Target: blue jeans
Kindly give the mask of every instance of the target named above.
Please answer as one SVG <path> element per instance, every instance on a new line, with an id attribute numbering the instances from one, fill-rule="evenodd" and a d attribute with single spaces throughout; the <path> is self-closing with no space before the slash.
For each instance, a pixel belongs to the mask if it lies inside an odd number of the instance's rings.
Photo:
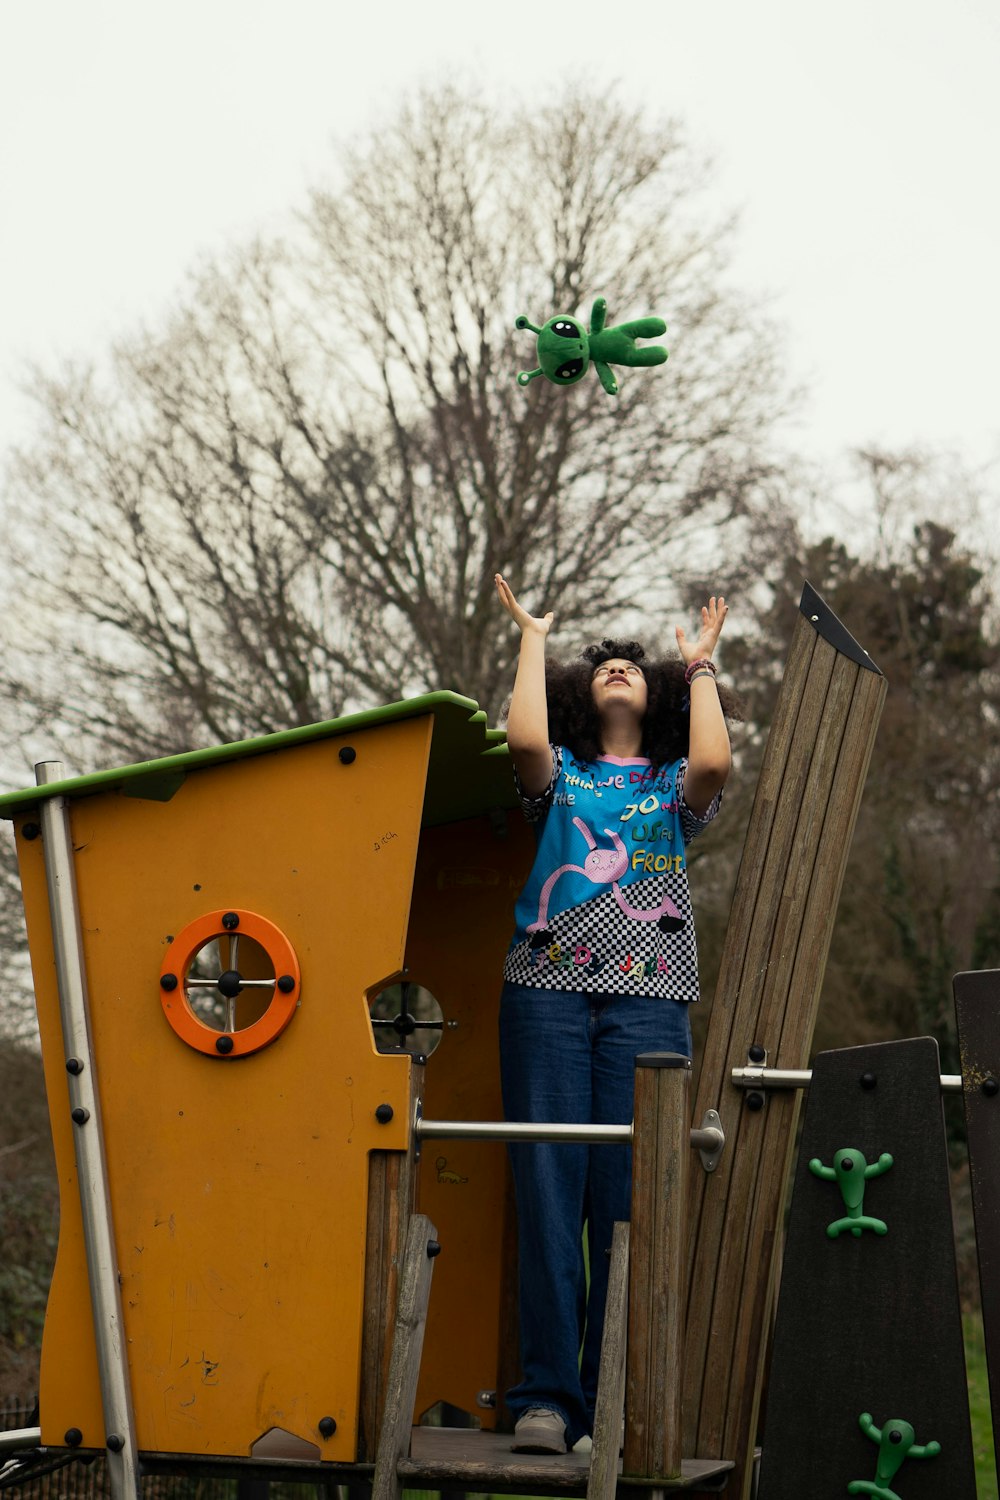
<path id="1" fill-rule="evenodd" d="M 520 1322 L 522 1380 L 505 1398 L 515 1418 L 530 1406 L 549 1407 L 565 1419 L 569 1444 L 592 1431 L 613 1225 L 630 1217 L 631 1148 L 625 1144 L 515 1143 L 510 1146 L 518 1213 Z M 648 1050 L 691 1054 L 691 1035 L 687 1006 L 679 1002 L 626 995 L 605 996 L 535 989 L 505 983 L 500 1005 L 500 1052 L 504 1110 L 507 1120 L 625 1124 L 633 1119 L 635 1056 Z M 586 1222 L 591 1286 L 587 1296 L 582 1237 Z"/>

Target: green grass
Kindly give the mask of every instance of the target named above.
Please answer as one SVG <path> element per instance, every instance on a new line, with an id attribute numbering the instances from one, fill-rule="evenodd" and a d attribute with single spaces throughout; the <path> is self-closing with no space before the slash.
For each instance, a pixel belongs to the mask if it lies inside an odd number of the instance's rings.
<path id="1" fill-rule="evenodd" d="M 975 1463 L 978 1500 L 998 1500 L 998 1491 L 994 1452 L 990 1399 L 982 1321 L 977 1313 L 965 1315 L 964 1322 L 965 1344 L 973 1449 Z"/>

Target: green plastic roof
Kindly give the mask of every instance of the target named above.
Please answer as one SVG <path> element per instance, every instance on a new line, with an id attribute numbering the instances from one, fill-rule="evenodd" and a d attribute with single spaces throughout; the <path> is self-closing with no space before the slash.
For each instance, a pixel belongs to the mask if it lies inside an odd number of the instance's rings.
<path id="1" fill-rule="evenodd" d="M 179 788 L 189 772 L 322 739 L 350 735 L 387 724 L 432 713 L 434 725 L 423 815 L 423 825 L 445 823 L 517 805 L 504 732 L 488 728 L 486 716 L 474 701 L 450 692 L 441 691 L 335 719 L 268 735 L 54 782 L 0 795 L 0 817 L 10 818 L 52 796 L 75 797 L 110 791 L 167 802 Z"/>

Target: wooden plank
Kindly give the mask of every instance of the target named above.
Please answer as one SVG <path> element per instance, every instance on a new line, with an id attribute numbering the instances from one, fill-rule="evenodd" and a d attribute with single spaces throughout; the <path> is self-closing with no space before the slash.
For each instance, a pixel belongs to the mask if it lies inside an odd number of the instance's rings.
<path id="1" fill-rule="evenodd" d="M 783 900 L 783 918 L 765 983 L 757 1034 L 777 1067 L 797 1069 L 808 1065 L 825 964 L 849 846 L 872 743 L 871 733 L 857 734 L 857 726 L 872 724 L 864 699 L 881 694 L 880 680 L 842 657 L 835 664 L 827 710 L 833 723 L 847 721 L 842 741 L 833 732 L 819 742 L 814 763 L 818 791 L 796 834 L 804 855 L 792 861 Z M 770 1305 L 775 1284 L 772 1261 L 788 1178 L 799 1107 L 797 1090 L 779 1096 L 767 1095 L 765 1109 L 756 1116 L 761 1137 L 754 1187 L 753 1214 L 745 1242 L 741 1292 L 737 1303 L 730 1370 L 740 1378 L 728 1401 L 714 1403 L 714 1427 L 704 1423 L 703 1451 L 728 1452 L 754 1440 Z M 810 818 L 815 811 L 823 818 L 818 829 Z M 843 857 L 829 854 L 839 843 Z M 811 865 L 807 850 L 817 851 Z"/>
<path id="2" fill-rule="evenodd" d="M 814 1063 L 788 1227 L 773 1352 L 759 1486 L 760 1500 L 809 1495 L 821 1500 L 845 1494 L 849 1483 L 871 1483 L 880 1451 L 859 1424 L 862 1412 L 870 1413 L 878 1429 L 900 1419 L 914 1427 L 916 1444 L 940 1443 L 940 1455 L 906 1461 L 898 1486 L 906 1500 L 975 1500 L 975 1483 L 950 1201 L 950 1185 L 936 1043 L 930 1037 L 822 1053 Z M 825 1179 L 809 1168 L 811 1160 L 833 1172 L 838 1152 L 861 1153 L 837 1178 Z M 851 1210 L 840 1182 L 853 1183 L 863 1173 L 863 1200 Z"/>
<path id="3" fill-rule="evenodd" d="M 983 1320 L 994 1434 L 1000 1434 L 1000 1176 L 997 1169 L 1000 1158 L 1000 969 L 955 974 L 953 986 L 958 1029 Z"/>
<path id="4" fill-rule="evenodd" d="M 398 1500 L 402 1492 L 397 1465 L 408 1449 L 432 1277 L 433 1259 L 437 1252 L 434 1227 L 425 1215 L 415 1214 L 410 1219 L 401 1273 L 391 1357 L 373 1479 L 372 1500 Z"/>
<path id="5" fill-rule="evenodd" d="M 593 1433 L 593 1445 L 587 1491 L 588 1500 L 614 1500 L 621 1466 L 619 1452 L 625 1393 L 626 1345 L 628 1307 L 629 1255 L 630 1225 L 618 1221 L 614 1226 Z"/>
<path id="6" fill-rule="evenodd" d="M 537 1495 L 586 1495 L 589 1479 L 590 1456 L 572 1452 L 562 1455 L 517 1454 L 510 1452 L 508 1435 L 486 1431 L 421 1427 L 413 1429 L 410 1455 L 399 1461 L 398 1470 L 408 1489 L 453 1487 L 476 1493 L 515 1493 Z M 693 1459 L 684 1461 L 680 1477 L 654 1486 L 667 1491 L 707 1490 L 732 1470 L 732 1463 Z M 638 1497 L 650 1495 L 650 1483 L 619 1476 L 620 1493 L 631 1492 Z"/>
<path id="7" fill-rule="evenodd" d="M 692 1173 L 691 1277 L 684 1370 L 684 1452 L 735 1457 L 738 1471 L 726 1493 L 748 1492 L 760 1380 L 764 1360 L 778 1224 L 797 1107 L 796 1096 L 772 1097 L 759 1114 L 747 1109 L 745 1094 L 730 1085 L 729 1070 L 745 1064 L 750 1043 L 765 1045 L 770 1063 L 786 1067 L 806 1066 L 836 904 L 885 690 L 882 676 L 818 597 L 806 587 L 753 807 L 713 1006 L 693 1120 L 696 1125 L 709 1107 L 719 1110 L 728 1142 L 715 1174 Z"/>
<path id="8" fill-rule="evenodd" d="M 680 1384 L 676 1376 L 681 1364 L 686 1287 L 687 1253 L 686 1218 L 690 1142 L 688 1126 L 691 1059 L 672 1053 L 649 1053 L 636 1057 L 629 1286 L 628 1347 L 626 1363 L 626 1421 L 624 1473 L 649 1478 L 677 1477 L 681 1463 Z"/>
<path id="9" fill-rule="evenodd" d="M 416 1176 L 414 1141 L 407 1152 L 372 1151 L 369 1156 L 368 1203 L 366 1229 L 365 1274 L 363 1311 L 358 1456 L 362 1460 L 373 1458 L 376 1450 L 390 1361 L 401 1264 L 410 1216 L 413 1210 Z M 424 1066 L 415 1058 L 411 1064 L 411 1098 L 408 1118 L 414 1119 L 415 1102 L 423 1090 Z"/>

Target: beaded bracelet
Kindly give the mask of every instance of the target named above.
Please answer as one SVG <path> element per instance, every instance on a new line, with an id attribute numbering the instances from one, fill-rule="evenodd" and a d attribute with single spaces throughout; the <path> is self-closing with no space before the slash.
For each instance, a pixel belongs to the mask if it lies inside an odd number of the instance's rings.
<path id="1" fill-rule="evenodd" d="M 695 673 L 700 670 L 707 671 L 714 677 L 717 675 L 717 666 L 709 659 L 702 659 L 691 662 L 687 667 L 685 673 L 685 683 L 689 685 Z"/>

